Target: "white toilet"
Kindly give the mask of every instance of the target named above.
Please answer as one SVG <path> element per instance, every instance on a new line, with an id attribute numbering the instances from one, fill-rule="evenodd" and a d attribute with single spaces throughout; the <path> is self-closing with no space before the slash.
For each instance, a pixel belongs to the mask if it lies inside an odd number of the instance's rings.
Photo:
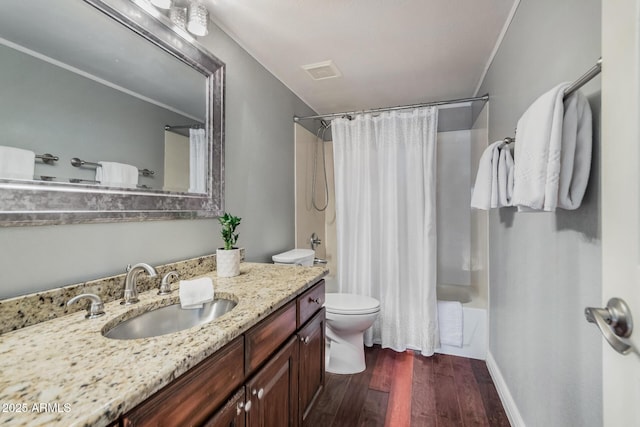
<path id="1" fill-rule="evenodd" d="M 380 311 L 380 304 L 378 300 L 367 296 L 343 293 L 325 293 L 325 300 L 326 317 L 327 325 L 326 331 L 327 343 L 326 371 L 338 374 L 352 374 L 364 371 L 366 367 L 365 363 L 363 334 L 374 322 Z"/>
<path id="2" fill-rule="evenodd" d="M 313 266 L 315 257 L 315 251 L 310 249 L 294 249 L 272 256 L 272 259 L 275 264 L 290 264 L 302 266 Z"/>

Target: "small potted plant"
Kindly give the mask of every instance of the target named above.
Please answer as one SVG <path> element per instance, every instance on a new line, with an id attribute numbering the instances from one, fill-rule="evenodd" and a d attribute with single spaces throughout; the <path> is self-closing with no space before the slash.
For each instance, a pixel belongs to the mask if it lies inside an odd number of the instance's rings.
<path id="1" fill-rule="evenodd" d="M 218 218 L 221 225 L 221 233 L 224 243 L 224 248 L 218 248 L 216 252 L 217 274 L 220 277 L 233 277 L 239 275 L 240 263 L 240 249 L 235 247 L 239 234 L 235 231 L 240 224 L 241 218 L 225 213 Z"/>

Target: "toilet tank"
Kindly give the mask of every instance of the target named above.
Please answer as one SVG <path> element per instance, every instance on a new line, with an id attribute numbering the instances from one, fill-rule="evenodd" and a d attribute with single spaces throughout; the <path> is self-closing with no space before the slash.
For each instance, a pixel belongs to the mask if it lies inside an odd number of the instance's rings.
<path id="1" fill-rule="evenodd" d="M 272 259 L 275 264 L 288 264 L 306 266 L 313 266 L 315 255 L 315 251 L 308 249 L 293 249 L 279 254 L 277 254 L 272 256 Z"/>

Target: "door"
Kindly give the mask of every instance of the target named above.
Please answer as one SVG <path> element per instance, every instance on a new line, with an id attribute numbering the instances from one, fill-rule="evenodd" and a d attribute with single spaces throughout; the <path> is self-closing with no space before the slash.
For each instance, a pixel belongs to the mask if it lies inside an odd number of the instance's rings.
<path id="1" fill-rule="evenodd" d="M 297 337 L 293 336 L 287 343 L 247 384 L 247 398 L 251 403 L 251 409 L 247 414 L 247 426 L 252 427 L 294 427 L 298 425 L 298 346 Z"/>
<path id="2" fill-rule="evenodd" d="M 323 308 L 297 333 L 300 344 L 299 358 L 300 362 L 299 369 L 299 421 L 301 426 L 312 408 L 315 399 L 323 389 L 325 381 L 325 309 Z"/>
<path id="3" fill-rule="evenodd" d="M 217 411 L 210 419 L 206 421 L 203 427 L 245 427 L 245 414 L 251 410 L 251 404 L 245 401 L 245 388 L 241 387 L 227 402 L 224 406 Z"/>
<path id="4" fill-rule="evenodd" d="M 603 60 L 602 83 L 602 198 L 601 202 L 602 222 L 603 289 L 602 307 L 613 297 L 621 298 L 627 303 L 637 323 L 640 319 L 640 148 L 640 136 L 639 129 L 640 115 L 639 68 L 640 56 L 638 32 L 640 28 L 639 20 L 640 0 L 602 0 L 602 54 Z M 605 426 L 640 426 L 640 357 L 635 349 L 626 355 L 619 354 L 603 339 L 603 413 Z M 640 349 L 640 329 L 637 325 L 628 341 Z"/>

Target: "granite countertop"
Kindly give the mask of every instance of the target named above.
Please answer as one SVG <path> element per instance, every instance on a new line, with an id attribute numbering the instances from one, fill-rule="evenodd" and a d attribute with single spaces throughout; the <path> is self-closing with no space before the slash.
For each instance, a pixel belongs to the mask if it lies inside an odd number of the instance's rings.
<path id="1" fill-rule="evenodd" d="M 226 298 L 239 302 L 233 310 L 210 323 L 182 331 L 157 337 L 133 340 L 117 340 L 105 338 L 101 334 L 103 327 L 128 314 L 132 309 L 136 312 L 178 301 L 177 283 L 173 285 L 174 292 L 168 296 L 157 296 L 157 289 L 140 294 L 140 302 L 134 306 L 123 306 L 116 301 L 105 304 L 106 316 L 91 320 L 84 319 L 86 310 L 0 335 L 0 425 L 31 426 L 89 426 L 107 425 L 238 336 L 298 295 L 328 273 L 324 267 L 303 267 L 269 264 L 241 263 L 241 275 L 233 278 L 217 278 L 215 271 L 205 275 L 213 279 L 216 298 Z"/>

